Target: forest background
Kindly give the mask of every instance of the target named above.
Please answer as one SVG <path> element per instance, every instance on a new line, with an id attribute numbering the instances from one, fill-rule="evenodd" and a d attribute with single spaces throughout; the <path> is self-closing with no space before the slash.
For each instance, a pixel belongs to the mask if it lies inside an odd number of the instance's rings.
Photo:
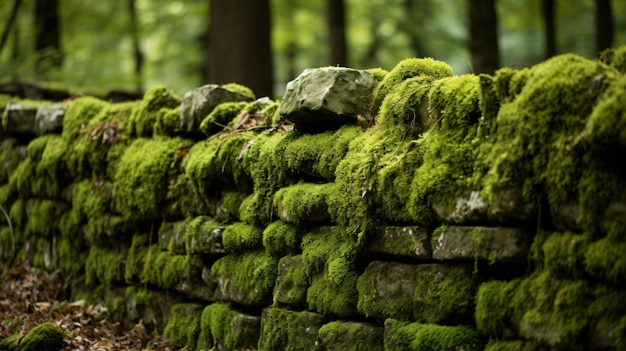
<path id="1" fill-rule="evenodd" d="M 502 66 L 520 68 L 532 65 L 559 53 L 571 52 L 587 57 L 595 57 L 605 48 L 626 44 L 626 0 L 299 0 L 123 0 L 101 1 L 67 0 L 0 0 L 0 83 L 32 82 L 76 93 L 103 95 L 115 91 L 139 94 L 153 85 L 164 84 L 180 95 L 203 84 L 237 82 L 249 86 L 259 96 L 280 97 L 288 81 L 294 78 L 305 68 L 331 65 L 358 68 L 380 67 L 388 70 L 406 57 L 430 57 L 447 62 L 456 74 L 491 72 Z"/>

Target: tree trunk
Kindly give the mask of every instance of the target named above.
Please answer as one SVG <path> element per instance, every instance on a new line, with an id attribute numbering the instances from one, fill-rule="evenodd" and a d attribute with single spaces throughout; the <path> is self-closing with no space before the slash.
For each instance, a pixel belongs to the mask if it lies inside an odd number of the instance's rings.
<path id="1" fill-rule="evenodd" d="M 142 73 L 144 60 L 144 57 L 140 47 L 138 17 L 136 9 L 136 0 L 128 0 L 128 6 L 130 21 L 130 29 L 132 38 L 133 52 L 134 61 L 135 65 L 134 66 L 135 88 L 136 92 L 141 92 L 143 89 L 143 77 Z"/>
<path id="2" fill-rule="evenodd" d="M 273 96 L 273 78 L 270 33 L 270 13 L 269 0 L 211 0 L 209 38 L 209 82 L 217 84 L 234 83 L 242 84 L 252 89 L 257 96 Z"/>
<path id="3" fill-rule="evenodd" d="M 2 33 L 2 35 L 0 39 L 0 53 L 1 53 L 5 45 L 11 30 L 16 20 L 21 2 L 21 0 L 14 0 L 10 15 L 5 27 Z"/>
<path id="4" fill-rule="evenodd" d="M 612 47 L 614 34 L 614 23 L 611 5 L 611 0 L 596 0 L 595 3 L 596 8 L 595 15 L 596 39 L 596 49 L 598 53 Z"/>
<path id="5" fill-rule="evenodd" d="M 345 5 L 344 0 L 327 0 L 327 18 L 329 31 L 330 47 L 330 60 L 331 65 L 347 66 L 347 53 L 346 36 Z"/>
<path id="6" fill-rule="evenodd" d="M 469 43 L 471 57 L 474 73 L 484 73 L 493 74 L 499 67 L 499 55 L 497 25 L 497 16 L 495 6 L 495 0 L 468 0 L 469 10 L 469 30 L 470 34 Z"/>
<path id="7" fill-rule="evenodd" d="M 61 68 L 63 61 L 63 54 L 61 49 L 60 36 L 60 26 L 58 12 L 58 0 L 35 0 L 34 7 L 35 48 L 36 58 L 36 72 L 38 75 L 46 73 L 51 68 Z"/>
<path id="8" fill-rule="evenodd" d="M 555 15 L 555 0 L 542 0 L 542 15 L 544 23 L 545 29 L 545 59 L 557 55 L 556 38 L 556 28 L 555 24 L 556 20 Z"/>
<path id="9" fill-rule="evenodd" d="M 423 24 L 424 20 L 428 15 L 429 9 L 429 5 L 427 1 L 404 0 L 403 5 L 406 13 L 406 17 L 403 23 L 402 27 L 404 31 L 409 37 L 409 43 L 412 51 L 415 56 L 424 57 L 428 55 L 423 44 Z M 420 15 L 416 15 L 417 12 Z"/>

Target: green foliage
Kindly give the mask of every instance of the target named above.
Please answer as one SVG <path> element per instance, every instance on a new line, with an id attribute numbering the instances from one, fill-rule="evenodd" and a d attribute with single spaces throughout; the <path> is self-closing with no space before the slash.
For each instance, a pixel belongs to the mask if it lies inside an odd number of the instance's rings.
<path id="1" fill-rule="evenodd" d="M 215 107 L 202 121 L 199 128 L 206 136 L 211 136 L 223 129 L 230 130 L 234 130 L 234 119 L 236 119 L 248 103 L 246 102 L 224 102 Z"/>

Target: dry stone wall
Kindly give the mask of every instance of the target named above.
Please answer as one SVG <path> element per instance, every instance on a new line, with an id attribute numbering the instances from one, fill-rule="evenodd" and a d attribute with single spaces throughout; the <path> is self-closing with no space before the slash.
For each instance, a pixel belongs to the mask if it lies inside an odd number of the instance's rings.
<path id="1" fill-rule="evenodd" d="M 73 278 L 75 298 L 104 301 L 115 319 L 143 323 L 162 332 L 174 346 L 195 350 L 619 350 L 626 348 L 626 173 L 623 166 L 626 147 L 626 47 L 605 52 L 597 61 L 566 54 L 520 70 L 504 68 L 492 75 L 454 75 L 447 64 L 431 59 L 405 59 L 389 72 L 331 67 L 307 70 L 289 85 L 282 102 L 257 97 L 248 89 L 236 84 L 203 86 L 179 97 L 161 85 L 153 88 L 138 102 L 110 103 L 89 96 L 57 102 L 35 102 L 3 97 L 0 201 L 7 214 L 0 224 L 0 254 L 5 264 L 27 261 Z"/>

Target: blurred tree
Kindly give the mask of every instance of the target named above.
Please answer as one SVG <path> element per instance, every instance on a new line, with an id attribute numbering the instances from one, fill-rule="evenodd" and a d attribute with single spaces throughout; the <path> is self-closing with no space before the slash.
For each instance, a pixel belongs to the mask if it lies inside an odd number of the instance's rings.
<path id="1" fill-rule="evenodd" d="M 63 61 L 63 53 L 61 47 L 61 34 L 57 0 L 35 0 L 34 9 L 35 47 L 36 63 L 35 68 L 35 72 L 39 78 L 53 68 L 61 68 Z"/>
<path id="2" fill-rule="evenodd" d="M 7 21 L 4 29 L 0 38 L 0 53 L 1 53 L 7 41 L 7 40 L 17 18 L 17 16 L 21 2 L 21 0 L 14 0 L 9 17 Z"/>
<path id="3" fill-rule="evenodd" d="M 344 0 L 327 0 L 327 18 L 329 31 L 330 53 L 330 65 L 347 66 L 348 64 L 347 54 L 346 33 L 345 6 Z"/>
<path id="4" fill-rule="evenodd" d="M 469 33 L 470 31 L 469 45 L 473 69 L 474 73 L 492 73 L 500 67 L 499 58 L 498 38 L 497 27 L 497 16 L 495 8 L 495 0 L 468 0 L 469 16 Z"/>
<path id="5" fill-rule="evenodd" d="M 613 46 L 614 27 L 614 23 L 612 9 L 610 0 L 595 0 L 595 26 L 596 50 L 598 53 Z"/>
<path id="6" fill-rule="evenodd" d="M 221 84 L 235 82 L 245 85 L 251 89 L 259 96 L 273 96 L 273 77 L 270 32 L 270 11 L 269 0 L 211 0 L 210 4 L 209 55 L 209 79 L 211 83 Z"/>
<path id="7" fill-rule="evenodd" d="M 555 11 L 555 0 L 542 0 L 542 13 L 544 22 L 545 32 L 545 58 L 548 58 L 557 55 L 556 40 Z"/>
<path id="8" fill-rule="evenodd" d="M 403 4 L 406 15 L 401 24 L 402 29 L 406 32 L 409 37 L 409 41 L 412 52 L 416 56 L 428 56 L 423 42 L 424 34 L 424 23 L 430 12 L 430 5 L 428 0 L 404 0 Z"/>
<path id="9" fill-rule="evenodd" d="M 138 17 L 136 7 L 136 0 L 128 0 L 128 6 L 130 21 L 130 29 L 132 40 L 134 62 L 135 90 L 137 92 L 141 92 L 143 89 L 143 78 L 142 73 L 143 69 L 144 59 L 143 53 L 140 46 L 139 31 Z"/>

